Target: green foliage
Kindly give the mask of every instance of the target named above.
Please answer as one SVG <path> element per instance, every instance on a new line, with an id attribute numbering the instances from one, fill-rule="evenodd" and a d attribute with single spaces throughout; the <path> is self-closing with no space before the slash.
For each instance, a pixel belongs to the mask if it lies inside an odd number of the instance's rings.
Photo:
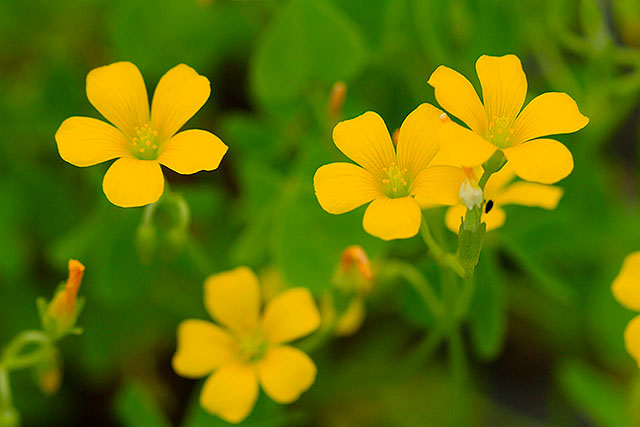
<path id="1" fill-rule="evenodd" d="M 81 292 L 87 302 L 78 320 L 85 333 L 68 338 L 59 351 L 65 374 L 59 395 L 44 398 L 23 371 L 11 375 L 14 404 L 26 425 L 180 425 L 186 427 L 227 425 L 198 406 L 200 384 L 177 377 L 171 367 L 177 324 L 187 318 L 209 319 L 202 300 L 204 280 L 208 275 L 245 264 L 259 272 L 275 268 L 287 285 L 306 286 L 319 298 L 326 292 L 345 246 L 360 244 L 371 258 L 375 275 L 362 330 L 348 338 L 324 337 L 311 353 L 318 366 L 317 383 L 294 405 L 278 405 L 263 394 L 244 426 L 336 425 L 447 425 L 453 412 L 470 425 L 566 425 L 586 422 L 621 427 L 639 421 L 637 367 L 624 348 L 623 331 L 632 314 L 614 301 L 609 287 L 627 253 L 640 249 L 637 104 L 640 99 L 640 9 L 634 0 L 597 1 L 415 0 L 279 0 L 63 1 L 0 1 L 0 274 L 0 350 L 19 332 L 39 327 L 35 298 L 52 296 L 70 258 L 80 259 L 87 268 Z M 569 92 L 591 123 L 579 134 L 557 136 L 574 154 L 575 171 L 559 184 L 565 194 L 555 211 L 508 205 L 504 227 L 484 234 L 481 252 L 477 235 L 461 233 L 461 257 L 475 272 L 472 280 L 460 281 L 450 269 L 457 236 L 443 228 L 443 209 L 425 212 L 434 240 L 441 246 L 438 255 L 419 238 L 384 243 L 362 230 L 363 207 L 342 216 L 324 212 L 313 194 L 313 175 L 320 165 L 346 159 L 330 140 L 334 122 L 327 113 L 329 90 L 338 79 L 348 84 L 342 119 L 377 110 L 393 132 L 419 103 L 436 101 L 426 79 L 441 63 L 463 73 L 479 89 L 473 63 L 481 54 L 518 54 L 528 76 L 528 99 L 547 91 Z M 107 165 L 78 169 L 60 159 L 53 136 L 63 119 L 76 115 L 100 117 L 85 97 L 85 77 L 92 68 L 124 59 L 139 65 L 150 92 L 164 72 L 178 63 L 187 63 L 212 81 L 212 97 L 186 127 L 211 130 L 230 146 L 219 170 L 184 177 L 164 169 L 174 195 L 189 205 L 189 222 L 176 221 L 175 211 L 160 209 L 148 225 L 141 209 L 120 209 L 109 204 L 100 187 Z M 507 398 L 511 382 L 532 389 L 520 399 Z"/>

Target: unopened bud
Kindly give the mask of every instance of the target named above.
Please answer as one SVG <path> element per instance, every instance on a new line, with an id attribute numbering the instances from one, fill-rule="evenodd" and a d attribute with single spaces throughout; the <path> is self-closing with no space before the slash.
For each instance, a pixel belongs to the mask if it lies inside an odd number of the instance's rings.
<path id="1" fill-rule="evenodd" d="M 78 294 L 85 268 L 79 261 L 71 259 L 68 264 L 69 274 L 68 278 L 64 286 L 56 292 L 55 296 L 47 306 L 42 315 L 42 320 L 44 329 L 57 338 L 72 332 L 72 328 L 74 328 L 82 304 L 78 304 Z"/>
<path id="2" fill-rule="evenodd" d="M 50 396 L 56 393 L 60 388 L 62 381 L 62 372 L 60 360 L 57 350 L 53 349 L 45 359 L 35 367 L 36 382 L 43 394 Z"/>
<path id="3" fill-rule="evenodd" d="M 347 87 L 345 83 L 341 81 L 337 81 L 333 86 L 330 93 L 328 107 L 329 114 L 332 119 L 336 120 L 340 117 L 342 113 L 342 109 L 346 98 L 347 91 Z"/>
<path id="4" fill-rule="evenodd" d="M 461 185 L 459 195 L 461 203 L 466 206 L 468 210 L 481 206 L 483 202 L 483 190 L 474 183 L 472 183 L 466 178 Z"/>
<path id="5" fill-rule="evenodd" d="M 347 272 L 355 266 L 362 277 L 368 280 L 372 280 L 373 276 L 370 262 L 366 253 L 362 247 L 355 245 L 347 247 L 342 253 L 341 260 L 341 267 L 344 272 Z"/>

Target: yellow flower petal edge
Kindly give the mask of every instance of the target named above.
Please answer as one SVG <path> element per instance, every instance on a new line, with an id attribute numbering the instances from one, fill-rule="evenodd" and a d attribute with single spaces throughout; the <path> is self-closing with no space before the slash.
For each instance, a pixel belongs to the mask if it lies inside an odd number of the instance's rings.
<path id="1" fill-rule="evenodd" d="M 149 106 L 146 88 L 143 78 L 138 68 L 130 62 L 118 62 L 96 68 L 89 72 L 86 81 L 86 90 L 89 101 L 103 116 L 129 137 L 135 137 L 135 127 L 141 126 L 149 121 Z"/>
<path id="2" fill-rule="evenodd" d="M 619 303 L 631 310 L 640 311 L 640 251 L 632 253 L 625 258 L 620 272 L 612 284 L 612 291 L 614 296 Z"/>
<path id="3" fill-rule="evenodd" d="M 382 198 L 374 200 L 368 207 L 363 218 L 363 228 L 370 234 L 384 240 L 403 239 L 415 236 L 419 230 L 422 218 L 422 212 L 417 202 L 411 197 L 404 197 L 402 198 Z"/>
<path id="4" fill-rule="evenodd" d="M 239 423 L 247 417 L 253 408 L 258 396 L 258 384 L 257 375 L 254 367 L 248 364 L 232 363 L 223 366 L 206 380 L 201 392 L 200 399 L 201 406 L 209 412 L 217 415 L 226 421 L 232 423 Z"/>
<path id="5" fill-rule="evenodd" d="M 572 133 L 584 128 L 589 123 L 589 119 L 580 112 L 576 103 L 570 96 L 564 93 L 551 92 L 542 94 L 533 99 L 521 112 L 515 122 L 514 127 L 513 139 L 515 144 L 522 143 L 534 139 L 550 135 Z"/>
<path id="6" fill-rule="evenodd" d="M 333 139 L 337 148 L 349 158 L 361 166 L 379 180 L 385 179 L 386 175 L 384 169 L 396 161 L 396 156 L 389 132 L 382 118 L 376 112 L 367 112 L 358 117 L 338 123 L 333 130 Z"/>
<path id="7" fill-rule="evenodd" d="M 507 158 L 516 174 L 523 180 L 547 184 L 553 184 L 563 179 L 569 175 L 573 169 L 573 158 L 571 152 L 560 142 L 550 139 L 537 139 L 503 150 L 506 158 Z"/>
<path id="8" fill-rule="evenodd" d="M 162 194 L 164 189 L 164 178 L 159 164 L 155 161 L 139 160 L 134 158 L 122 157 L 114 162 L 107 171 L 103 180 L 103 191 L 109 201 L 115 205 L 122 207 L 137 207 L 156 202 Z"/>
<path id="9" fill-rule="evenodd" d="M 495 197 L 494 202 L 500 205 L 513 204 L 534 207 L 539 207 L 550 210 L 555 209 L 564 193 L 563 189 L 555 186 L 546 185 L 527 182 L 516 182 L 504 189 L 499 195 Z"/>
<path id="10" fill-rule="evenodd" d="M 173 136 L 204 104 L 211 94 L 210 83 L 206 77 L 199 74 L 192 68 L 184 64 L 179 64 L 167 72 L 160 80 L 153 96 L 151 112 L 151 125 L 159 131 L 160 136 L 167 139 Z"/>
<path id="11" fill-rule="evenodd" d="M 246 333 L 255 329 L 258 324 L 261 300 L 258 278 L 253 271 L 246 267 L 238 267 L 238 268 L 209 276 L 205 282 L 205 305 L 211 317 L 234 331 Z"/>
<path id="12" fill-rule="evenodd" d="M 260 383 L 265 392 L 276 402 L 284 404 L 290 403 L 298 399 L 300 395 L 311 387 L 315 380 L 317 370 L 315 364 L 307 354 L 295 348 L 288 346 L 282 346 L 278 347 L 274 347 L 268 350 L 263 360 L 258 363 L 258 372 Z"/>
<path id="13" fill-rule="evenodd" d="M 59 153 L 62 159 L 73 165 L 81 167 L 92 166 L 116 158 L 132 156 L 126 148 L 126 137 L 115 127 L 100 120 L 86 117 L 72 117 L 65 120 L 56 132 L 55 137 Z"/>
<path id="14" fill-rule="evenodd" d="M 527 80 L 520 61 L 517 56 L 509 54 L 499 57 L 483 55 L 476 61 L 476 71 L 482 87 L 483 100 L 488 120 L 493 121 L 502 118 L 513 121 L 523 106 L 527 91 Z"/>
<path id="15" fill-rule="evenodd" d="M 624 336 L 625 346 L 629 354 L 631 355 L 640 368 L 640 316 L 636 316 L 629 322 L 624 332 Z"/>
<path id="16" fill-rule="evenodd" d="M 177 350 L 172 360 L 172 365 L 175 372 L 184 377 L 193 378 L 200 378 L 211 373 L 216 368 L 227 362 L 236 359 L 235 339 L 223 329 L 210 322 L 194 319 L 184 320 L 179 326 L 177 333 Z"/>
<path id="17" fill-rule="evenodd" d="M 496 151 L 497 147 L 471 131 L 451 121 L 446 121 L 440 129 L 438 136 L 441 151 L 445 157 L 456 159 L 458 165 L 466 167 L 471 167 L 479 165 L 487 161 Z"/>
<path id="18" fill-rule="evenodd" d="M 318 310 L 311 294 L 308 289 L 299 287 L 282 292 L 268 303 L 265 309 L 262 322 L 262 328 L 268 342 L 276 344 L 288 342 L 305 336 L 314 331 L 319 327 L 321 320 Z"/>
<path id="19" fill-rule="evenodd" d="M 379 197 L 383 197 L 379 184 L 369 172 L 359 166 L 349 163 L 332 163 L 321 167 L 317 170 L 314 176 L 314 186 L 316 197 L 322 208 L 329 213 L 334 214 L 341 214 L 352 210 Z"/>
<path id="20" fill-rule="evenodd" d="M 207 131 L 194 129 L 181 132 L 172 137 L 165 145 L 161 153 L 158 158 L 159 163 L 181 174 L 192 174 L 203 170 L 208 171 L 217 169 L 228 148 L 218 137 Z"/>
<path id="21" fill-rule="evenodd" d="M 406 179 L 410 182 L 425 169 L 430 163 L 439 150 L 437 135 L 442 123 L 440 118 L 443 112 L 430 104 L 424 103 L 419 106 L 408 115 L 402 124 L 399 131 L 397 147 L 397 159 L 398 167 L 402 170 L 407 170 Z"/>
<path id="22" fill-rule="evenodd" d="M 427 83 L 434 88 L 436 99 L 441 106 L 448 112 L 461 120 L 475 132 L 481 135 L 485 134 L 487 129 L 487 119 L 484 107 L 471 83 L 463 75 L 448 67 L 444 66 L 439 66 L 432 74 Z"/>

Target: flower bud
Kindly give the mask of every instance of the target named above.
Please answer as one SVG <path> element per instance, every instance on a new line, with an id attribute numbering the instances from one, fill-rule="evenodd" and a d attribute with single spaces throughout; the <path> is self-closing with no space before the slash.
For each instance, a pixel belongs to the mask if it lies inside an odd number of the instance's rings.
<path id="1" fill-rule="evenodd" d="M 466 177 L 460 188 L 459 195 L 461 203 L 466 206 L 468 210 L 474 209 L 476 207 L 481 207 L 483 203 L 483 190 L 478 185 L 472 168 L 464 168 L 464 170 Z"/>
<path id="2" fill-rule="evenodd" d="M 330 93 L 328 105 L 328 111 L 330 116 L 332 120 L 338 120 L 342 114 L 342 110 L 346 97 L 347 91 L 347 87 L 345 83 L 341 81 L 337 81 L 333 86 Z"/>
<path id="3" fill-rule="evenodd" d="M 60 358 L 56 349 L 52 346 L 52 350 L 48 352 L 47 356 L 42 362 L 35 366 L 35 376 L 36 382 L 43 394 L 50 396 L 58 392 L 62 382 L 62 372 Z"/>
<path id="4" fill-rule="evenodd" d="M 83 276 L 85 268 L 79 261 L 71 259 L 68 264 L 69 275 L 65 285 L 57 291 L 50 303 L 46 306 L 41 314 L 42 318 L 43 327 L 50 335 L 56 339 L 73 332 L 76 323 L 77 317 L 82 307 L 83 300 L 79 301 L 77 296 Z"/>

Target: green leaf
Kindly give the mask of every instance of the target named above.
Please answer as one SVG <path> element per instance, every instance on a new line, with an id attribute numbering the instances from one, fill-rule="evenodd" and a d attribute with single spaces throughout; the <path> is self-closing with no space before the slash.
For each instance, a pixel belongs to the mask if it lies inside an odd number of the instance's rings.
<path id="1" fill-rule="evenodd" d="M 115 411 L 122 425 L 134 427 L 154 427 L 171 426 L 166 417 L 152 399 L 145 388 L 139 384 L 131 383 L 122 388 L 115 399 Z"/>
<path id="2" fill-rule="evenodd" d="M 367 234 L 362 228 L 362 209 L 342 215 L 331 215 L 322 210 L 313 193 L 313 188 L 310 182 L 303 185 L 298 182 L 278 216 L 279 231 L 277 239 L 277 263 L 289 283 L 310 288 L 314 292 L 319 292 L 329 287 L 331 278 L 339 262 L 341 253 L 349 245 L 361 245 L 370 257 L 374 257 L 382 245 L 382 241 Z"/>
<path id="3" fill-rule="evenodd" d="M 253 89 L 259 100 L 267 105 L 277 105 L 286 104 L 301 98 L 312 84 L 319 83 L 329 88 L 332 83 L 339 80 L 349 80 L 363 65 L 365 47 L 363 39 L 356 25 L 335 6 L 325 1 L 308 1 L 292 0 L 280 8 L 260 40 L 251 69 L 251 80 Z"/>
<path id="4" fill-rule="evenodd" d="M 472 347 L 479 357 L 486 360 L 492 360 L 498 356 L 503 347 L 507 328 L 506 301 L 503 279 L 494 253 L 486 247 L 481 256 L 476 278 L 476 287 L 470 307 L 469 320 L 469 329 Z"/>
<path id="5" fill-rule="evenodd" d="M 626 400 L 625 392 L 616 385 L 602 373 L 597 371 L 583 362 L 577 361 L 569 361 L 561 365 L 557 373 L 557 379 L 562 389 L 571 403 L 595 425 L 615 427 L 621 427 L 631 425 L 625 404 Z"/>

